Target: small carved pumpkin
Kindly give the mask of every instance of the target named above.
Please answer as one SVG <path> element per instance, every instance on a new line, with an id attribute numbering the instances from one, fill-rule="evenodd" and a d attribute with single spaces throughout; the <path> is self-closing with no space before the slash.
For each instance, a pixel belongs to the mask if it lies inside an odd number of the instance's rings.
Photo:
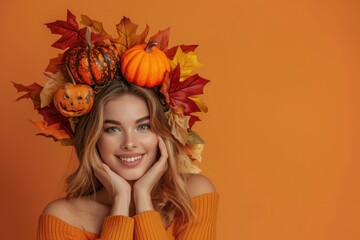
<path id="1" fill-rule="evenodd" d="M 85 84 L 77 84 L 75 85 L 71 83 L 64 83 L 57 91 L 54 96 L 53 102 L 56 108 L 63 116 L 68 117 L 75 117 L 83 115 L 88 113 L 91 109 L 93 105 L 94 99 L 94 95 L 93 91 L 91 87 Z"/>
<path id="2" fill-rule="evenodd" d="M 97 43 L 99 44 L 83 47 L 76 47 L 68 50 L 65 54 L 65 59 L 66 65 L 75 81 L 80 83 L 84 83 L 90 85 L 102 85 L 113 79 L 116 72 L 118 68 L 119 61 L 117 51 L 114 46 L 101 43 Z"/>
<path id="3" fill-rule="evenodd" d="M 157 42 L 149 42 L 147 45 L 143 44 L 137 45 L 132 48 L 128 50 L 122 55 L 121 62 L 121 71 L 123 75 L 128 81 L 133 83 L 139 86 L 152 87 L 160 84 L 163 82 L 166 72 L 170 70 L 170 65 L 169 60 L 165 54 L 155 46 Z"/>

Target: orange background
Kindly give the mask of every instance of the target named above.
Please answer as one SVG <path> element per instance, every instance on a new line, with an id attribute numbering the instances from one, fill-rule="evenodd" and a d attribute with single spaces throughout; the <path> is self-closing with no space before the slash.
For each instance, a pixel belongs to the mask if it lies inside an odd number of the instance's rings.
<path id="1" fill-rule="evenodd" d="M 212 80 L 205 90 L 209 112 L 200 116 L 204 120 L 196 125 L 196 129 L 207 142 L 201 166 L 204 173 L 212 179 L 221 195 L 221 203 L 218 216 L 218 239 L 232 240 L 295 239 L 360 239 L 360 196 L 359 191 L 360 123 L 360 70 L 360 2 L 356 0 L 336 0 L 332 1 L 310 0 L 297 1 L 277 0 L 224 0 L 213 3 L 203 0 L 170 1 L 166 0 L 97 1 L 93 0 L 83 1 L 2 0 L 0 5 L 1 91 L 1 143 L 0 160 L 1 217 L 0 231 L 3 239 L 35 239 L 37 218 L 47 202 L 62 195 L 64 177 L 68 174 L 71 150 L 42 137 L 35 136 L 36 130 L 26 119 L 42 120 L 33 110 L 30 101 L 13 102 L 18 96 L 10 81 L 26 84 L 36 82 L 44 84 L 46 80 L 42 73 L 50 60 L 60 51 L 49 46 L 60 37 L 51 34 L 43 23 L 66 18 L 66 8 L 70 9 L 79 19 L 81 13 L 103 22 L 107 31 L 115 35 L 115 24 L 125 15 L 140 26 L 141 31 L 147 22 L 150 27 L 150 35 L 171 25 L 170 45 L 198 43 L 199 61 L 206 65 L 198 72 L 204 77 Z"/>

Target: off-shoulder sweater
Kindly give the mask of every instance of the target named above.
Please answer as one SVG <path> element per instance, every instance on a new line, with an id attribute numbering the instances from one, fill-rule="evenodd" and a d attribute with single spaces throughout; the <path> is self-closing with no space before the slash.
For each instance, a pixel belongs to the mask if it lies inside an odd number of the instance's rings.
<path id="1" fill-rule="evenodd" d="M 196 197 L 192 199 L 192 206 L 196 217 L 190 223 L 189 228 L 184 228 L 175 217 L 174 221 L 165 229 L 159 213 L 155 211 L 146 211 L 132 217 L 122 216 L 107 216 L 104 220 L 100 234 L 92 233 L 77 227 L 73 226 L 57 217 L 47 214 L 40 215 L 39 219 L 37 239 L 40 240 L 93 240 L 97 239 L 104 240 L 158 240 L 212 240 L 216 238 L 215 233 L 217 209 L 219 197 L 217 193 L 208 193 Z"/>

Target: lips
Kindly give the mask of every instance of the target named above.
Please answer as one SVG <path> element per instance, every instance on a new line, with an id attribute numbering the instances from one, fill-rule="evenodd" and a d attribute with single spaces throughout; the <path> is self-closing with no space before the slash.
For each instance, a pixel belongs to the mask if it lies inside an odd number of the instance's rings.
<path id="1" fill-rule="evenodd" d="M 120 154 L 122 155 L 117 155 L 117 157 L 120 161 L 121 164 L 126 167 L 131 168 L 136 166 L 140 163 L 143 158 L 144 154 Z"/>

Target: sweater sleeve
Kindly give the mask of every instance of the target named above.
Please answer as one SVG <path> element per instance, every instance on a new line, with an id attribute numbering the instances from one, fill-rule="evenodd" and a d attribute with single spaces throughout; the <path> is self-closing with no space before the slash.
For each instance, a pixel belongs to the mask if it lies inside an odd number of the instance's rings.
<path id="1" fill-rule="evenodd" d="M 97 234 L 88 232 L 85 230 L 73 226 L 54 216 L 46 214 L 42 214 L 39 219 L 37 236 L 37 240 L 87 240 L 91 239 L 110 240 L 120 239 L 125 240 L 132 240 L 133 238 L 134 220 L 131 218 L 123 216 L 112 216 L 106 217 L 102 226 L 101 234 L 100 236 Z"/>
<path id="2" fill-rule="evenodd" d="M 134 222 L 133 218 L 122 216 L 110 216 L 105 218 L 102 228 L 101 235 L 99 239 L 104 240 L 113 240 L 117 239 L 128 240 L 133 240 Z"/>
<path id="3" fill-rule="evenodd" d="M 134 232 L 134 239 L 137 240 L 166 240 L 175 239 L 170 236 L 167 233 L 162 221 L 160 214 L 156 211 L 146 211 L 136 215 L 133 217 L 135 221 Z"/>
<path id="4" fill-rule="evenodd" d="M 184 226 L 176 227 L 181 231 L 177 233 L 175 228 L 176 240 L 188 240 L 192 239 L 201 240 L 216 240 L 216 224 L 217 212 L 219 197 L 217 193 L 209 193 L 207 194 L 201 195 L 193 199 L 193 209 L 195 213 L 195 217 L 190 223 L 188 227 Z"/>
<path id="5" fill-rule="evenodd" d="M 170 235 L 164 226 L 159 213 L 155 211 L 147 211 L 134 216 L 135 223 L 134 230 L 134 239 L 139 240 L 170 240 L 174 239 L 179 240 L 213 240 L 217 237 L 215 232 L 216 224 L 216 220 L 218 201 L 218 193 L 208 193 L 194 198 L 192 202 L 193 204 L 193 208 L 196 217 L 192 219 L 189 226 L 176 226 L 173 233 Z"/>

